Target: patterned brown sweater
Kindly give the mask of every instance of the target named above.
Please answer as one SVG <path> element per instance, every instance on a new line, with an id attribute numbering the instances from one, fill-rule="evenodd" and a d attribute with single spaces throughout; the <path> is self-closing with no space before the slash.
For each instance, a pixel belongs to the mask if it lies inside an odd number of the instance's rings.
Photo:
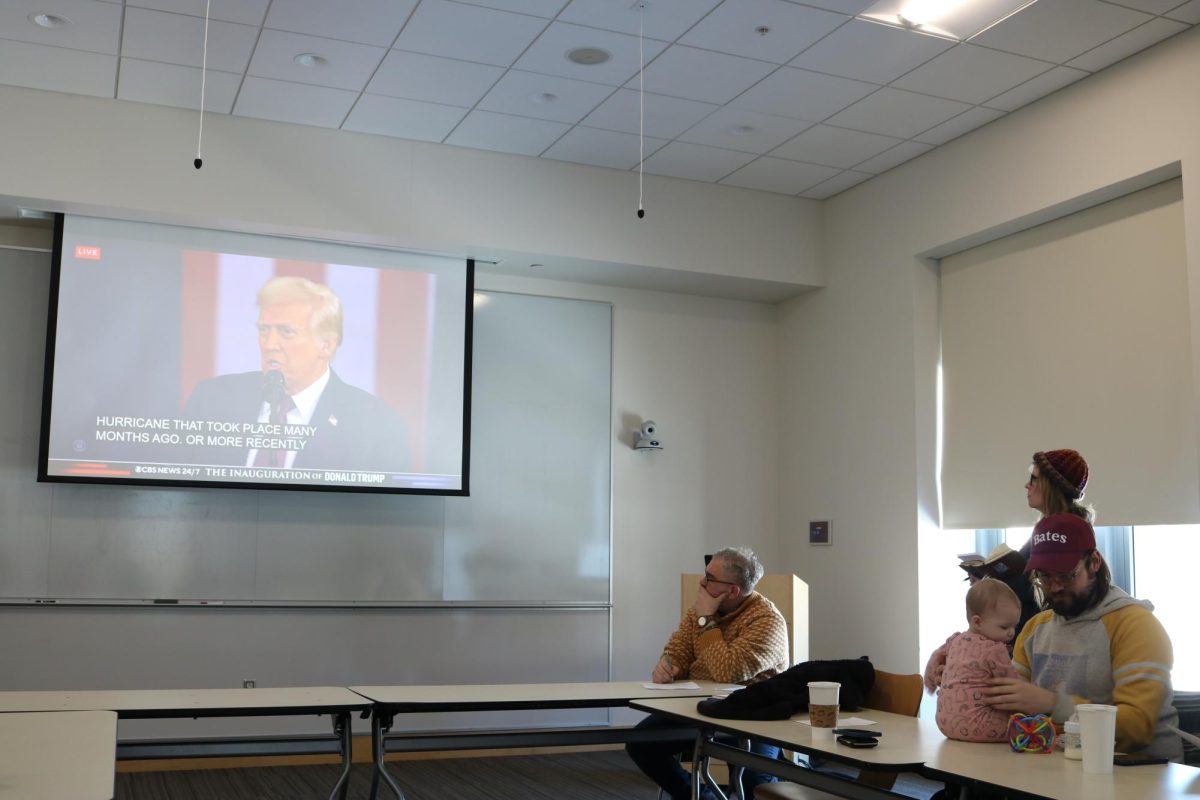
<path id="1" fill-rule="evenodd" d="M 716 615 L 717 627 L 700 634 L 696 612 L 690 607 L 684 612 L 679 627 L 671 636 L 663 652 L 681 670 L 676 679 L 708 680 L 726 683 L 751 684 L 771 677 L 789 668 L 788 638 L 785 620 L 770 600 L 755 592 L 748 597 L 737 609 L 726 615 Z"/>

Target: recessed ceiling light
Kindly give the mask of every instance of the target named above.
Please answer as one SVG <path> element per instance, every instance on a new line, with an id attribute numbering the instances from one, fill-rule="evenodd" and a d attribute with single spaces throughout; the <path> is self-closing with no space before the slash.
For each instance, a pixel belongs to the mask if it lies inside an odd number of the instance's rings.
<path id="1" fill-rule="evenodd" d="M 606 62 L 611 59 L 611 54 L 607 51 L 600 48 L 590 47 L 580 47 L 568 51 L 567 58 L 574 63 L 588 66 L 601 64 Z"/>
<path id="2" fill-rule="evenodd" d="M 48 13 L 32 13 L 27 18 L 34 24 L 47 29 L 54 29 L 66 26 L 70 23 L 69 19 L 60 15 Z"/>
<path id="3" fill-rule="evenodd" d="M 534 93 L 531 98 L 536 104 L 551 104 L 555 102 L 559 99 L 558 95 L 550 92 Z"/>
<path id="4" fill-rule="evenodd" d="M 294 62 L 303 67 L 310 68 L 317 68 L 326 66 L 329 62 L 326 58 L 318 54 L 312 53 L 303 53 L 294 57 Z"/>
<path id="5" fill-rule="evenodd" d="M 877 0 L 874 4 L 859 14 L 859 18 L 937 37 L 960 41 L 966 41 L 1022 10 L 1037 0 L 980 0 L 967 4 L 959 0 Z"/>

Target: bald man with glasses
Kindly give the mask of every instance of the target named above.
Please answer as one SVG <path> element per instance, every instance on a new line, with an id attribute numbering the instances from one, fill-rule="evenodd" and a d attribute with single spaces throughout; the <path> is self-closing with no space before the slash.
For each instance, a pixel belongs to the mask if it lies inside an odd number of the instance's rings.
<path id="1" fill-rule="evenodd" d="M 754 590 L 765 570 L 753 552 L 746 548 L 729 547 L 718 551 L 708 560 L 693 603 L 683 614 L 678 628 L 673 632 L 651 674 L 655 683 L 669 683 L 675 680 L 705 680 L 748 685 L 773 676 L 789 668 L 787 624 L 772 602 Z M 638 767 L 669 795 L 680 800 L 690 797 L 690 778 L 680 765 L 679 758 L 694 742 L 682 741 L 631 743 L 625 748 Z M 652 714 L 640 722 L 638 728 L 672 727 L 676 724 Z M 753 751 L 772 758 L 778 754 L 778 748 L 756 743 Z M 772 779 L 748 771 L 745 780 L 751 786 Z"/>
<path id="2" fill-rule="evenodd" d="M 1182 761 L 1182 742 L 1169 726 L 1179 726 L 1170 676 L 1173 658 L 1171 642 L 1148 601 L 1137 600 L 1112 583 L 1109 568 L 1097 549 L 1092 525 L 1074 514 L 1059 513 L 1043 518 L 1033 529 L 1031 553 L 1026 569 L 1040 595 L 1043 611 L 1028 621 L 1015 643 L 1013 659 L 1019 678 L 994 678 L 986 692 L 990 706 L 1005 711 L 1049 714 L 1059 726 L 1070 718 L 1078 704 L 1096 703 L 1116 706 L 1116 751 L 1130 753 L 1143 753 L 1176 761 Z"/>

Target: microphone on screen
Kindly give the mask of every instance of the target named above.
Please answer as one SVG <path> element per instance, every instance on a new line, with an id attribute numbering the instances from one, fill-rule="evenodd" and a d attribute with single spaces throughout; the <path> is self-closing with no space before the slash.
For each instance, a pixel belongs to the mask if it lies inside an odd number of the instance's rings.
<path id="1" fill-rule="evenodd" d="M 270 370 L 264 373 L 263 380 L 263 398 L 274 408 L 278 407 L 286 395 L 286 391 L 284 385 L 284 378 L 281 371 L 277 370 Z"/>

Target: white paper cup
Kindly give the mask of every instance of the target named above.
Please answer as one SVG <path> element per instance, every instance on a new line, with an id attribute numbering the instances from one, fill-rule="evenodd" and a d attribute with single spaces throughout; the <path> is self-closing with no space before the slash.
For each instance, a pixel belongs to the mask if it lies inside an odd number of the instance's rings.
<path id="1" fill-rule="evenodd" d="M 839 708 L 839 702 L 840 682 L 809 682 L 808 686 L 810 701 L 809 705 L 810 723 L 814 738 L 832 738 L 832 729 L 836 727 Z"/>
<path id="2" fill-rule="evenodd" d="M 1115 706 L 1098 704 L 1081 704 L 1076 707 L 1080 726 L 1083 772 L 1094 774 L 1108 774 L 1112 772 L 1115 743 L 1115 721 L 1117 709 Z"/>

